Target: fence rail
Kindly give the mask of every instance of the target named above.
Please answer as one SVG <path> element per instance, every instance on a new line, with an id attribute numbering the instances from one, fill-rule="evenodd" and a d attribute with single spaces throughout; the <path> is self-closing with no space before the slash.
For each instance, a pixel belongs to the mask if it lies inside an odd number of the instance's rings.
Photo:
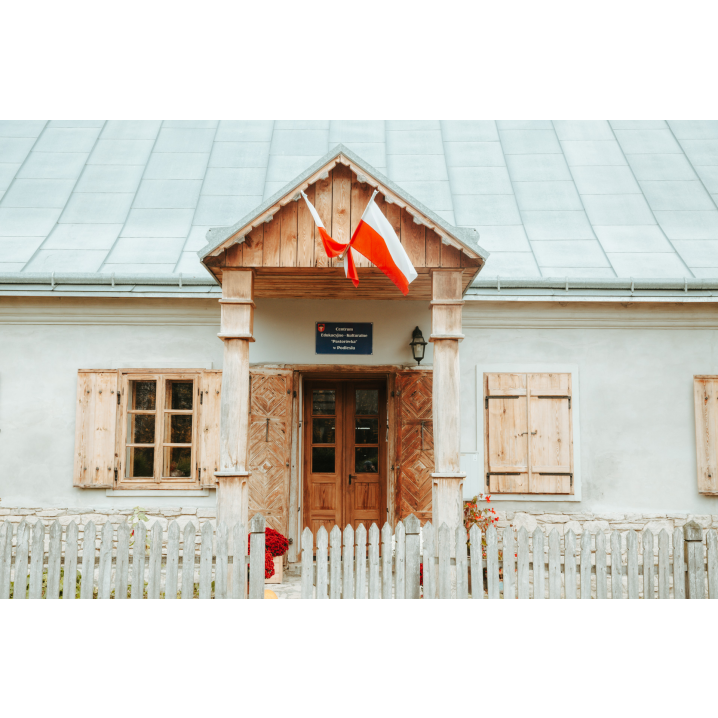
<path id="1" fill-rule="evenodd" d="M 453 532 L 444 524 L 436 532 L 430 522 L 421 527 L 417 518 L 410 516 L 392 531 L 390 525 L 339 529 L 320 528 L 315 537 L 307 527 L 302 534 L 301 597 L 318 599 L 379 598 L 567 599 L 610 598 L 649 599 L 718 598 L 718 534 L 691 522 L 673 532 L 611 534 L 583 532 L 579 537 L 569 530 L 562 539 L 555 529 L 547 536 L 538 528 L 532 533 L 490 527 L 483 537 L 476 525 L 470 530 L 468 546 L 463 526 Z M 181 532 L 178 522 L 171 522 L 165 534 L 157 521 L 149 531 L 142 522 L 133 533 L 126 522 L 116 528 L 108 522 L 99 530 L 91 520 L 84 527 L 82 538 L 75 521 L 63 529 L 57 520 L 47 528 L 40 519 L 33 525 L 23 520 L 16 529 L 8 520 L 0 526 L 0 598 L 125 599 L 264 598 L 265 519 L 257 514 L 248 527 L 204 524 L 199 529 L 189 522 Z"/>

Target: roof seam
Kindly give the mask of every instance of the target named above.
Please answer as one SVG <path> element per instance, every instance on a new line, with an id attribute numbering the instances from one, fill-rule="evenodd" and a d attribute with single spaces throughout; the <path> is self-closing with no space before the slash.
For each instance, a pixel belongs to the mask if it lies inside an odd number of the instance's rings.
<path id="1" fill-rule="evenodd" d="M 268 172 L 271 161 L 272 153 L 272 145 L 274 140 L 274 136 L 276 125 L 276 120 L 272 120 L 272 127 L 270 136 L 269 141 L 267 160 L 265 168 L 265 174 L 262 195 L 262 201 L 264 202 L 267 198 L 267 180 L 269 172 Z"/>
<path id="2" fill-rule="evenodd" d="M 494 124 L 503 161 L 503 165 L 506 170 L 514 199 L 524 232 L 526 238 L 532 255 L 540 276 L 543 277 L 543 273 L 536 256 L 531 240 L 526 229 L 522 210 L 516 196 L 513 180 L 510 169 L 506 160 L 506 155 L 501 137 L 501 131 L 495 119 Z"/>
<path id="3" fill-rule="evenodd" d="M 554 120 L 550 120 L 553 131 L 560 148 L 570 176 L 572 184 L 579 198 L 584 216 L 589 227 L 605 258 L 617 278 L 618 274 L 597 234 L 585 208 L 582 195 L 577 185 L 568 159 L 565 155 L 562 142 L 556 130 Z"/>
<path id="4" fill-rule="evenodd" d="M 443 130 L 443 126 L 444 120 L 439 120 L 439 129 L 442 145 L 443 163 L 447 178 L 449 187 L 449 192 L 451 199 L 451 211 L 454 225 L 456 225 L 456 215 L 453 200 L 453 196 L 454 196 L 452 183 L 446 159 L 446 149 Z M 480 241 L 480 234 L 479 239 Z"/>
<path id="5" fill-rule="evenodd" d="M 67 208 L 67 206 L 77 187 L 82 177 L 87 166 L 87 162 L 93 151 L 108 121 L 105 120 L 92 146 L 86 156 L 85 161 L 79 174 L 73 185 L 72 189 L 60 212 L 56 221 L 43 240 L 30 257 L 22 268 L 21 273 L 25 270 L 42 249 L 52 235 L 53 231 L 58 225 Z M 43 129 L 41 134 L 44 134 L 45 129 L 49 126 L 49 120 Z M 28 158 L 32 152 L 31 148 Z"/>
<path id="6" fill-rule="evenodd" d="M 162 120 L 159 126 L 151 148 L 138 183 L 135 190 L 133 198 L 119 232 L 108 252 L 97 270 L 98 274 L 107 262 L 108 258 L 110 257 L 123 233 L 132 210 L 149 165 L 160 134 L 164 126 L 165 120 Z"/>
<path id="7" fill-rule="evenodd" d="M 644 199 L 654 220 L 664 237 L 684 266 L 689 272 L 692 277 L 696 276 L 685 260 L 668 237 L 657 217 L 648 199 L 643 192 Z M 635 182 L 641 187 L 639 182 L 616 133 L 610 121 L 606 121 L 612 133 L 630 172 Z"/>

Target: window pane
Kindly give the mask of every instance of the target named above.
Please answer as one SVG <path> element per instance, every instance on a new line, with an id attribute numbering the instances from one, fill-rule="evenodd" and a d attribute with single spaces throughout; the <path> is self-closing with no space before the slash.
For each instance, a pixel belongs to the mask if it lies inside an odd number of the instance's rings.
<path id="1" fill-rule="evenodd" d="M 191 476 L 191 447 L 165 447 L 164 452 L 164 459 L 163 476 L 175 478 L 187 478 Z"/>
<path id="2" fill-rule="evenodd" d="M 379 393 L 378 389 L 356 389 L 356 407 L 355 414 L 360 415 L 378 415 L 378 399 Z"/>
<path id="3" fill-rule="evenodd" d="M 131 381 L 131 397 L 130 408 L 136 410 L 155 410 L 156 406 L 156 381 Z"/>
<path id="4" fill-rule="evenodd" d="M 378 447 L 365 447 L 361 448 L 355 448 L 355 473 L 378 473 L 378 465 L 379 451 Z"/>
<path id="5" fill-rule="evenodd" d="M 364 419 L 355 419 L 355 444 L 374 444 L 378 443 L 378 419 L 374 418 Z"/>
<path id="6" fill-rule="evenodd" d="M 334 473 L 335 469 L 335 447 L 312 447 L 312 473 Z"/>
<path id="7" fill-rule="evenodd" d="M 192 415 L 180 415 L 166 414 L 167 422 L 169 425 L 169 430 L 165 435 L 165 443 L 186 443 L 188 444 L 192 442 Z"/>
<path id="8" fill-rule="evenodd" d="M 193 407 L 193 381 L 169 381 L 166 383 L 167 397 L 166 408 L 174 410 L 191 410 Z"/>
<path id="9" fill-rule="evenodd" d="M 335 414 L 335 390 L 313 390 L 313 414 L 318 414 L 331 415 Z"/>
<path id="10" fill-rule="evenodd" d="M 312 439 L 314 443 L 327 444 L 335 443 L 335 419 L 323 419 L 313 418 L 313 430 Z"/>
<path id="11" fill-rule="evenodd" d="M 156 414 L 129 414 L 130 427 L 129 434 L 130 438 L 129 443 L 146 444 L 154 444 L 155 440 L 155 426 Z"/>
<path id="12" fill-rule="evenodd" d="M 154 474 L 154 447 L 145 447 L 143 448 L 128 448 L 127 465 L 129 469 L 129 478 L 152 478 Z"/>

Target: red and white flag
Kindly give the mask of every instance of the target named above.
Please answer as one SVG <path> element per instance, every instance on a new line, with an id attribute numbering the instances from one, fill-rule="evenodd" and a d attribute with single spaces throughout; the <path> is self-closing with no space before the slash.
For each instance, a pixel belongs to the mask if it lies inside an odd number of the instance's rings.
<path id="1" fill-rule="evenodd" d="M 339 256 L 346 251 L 344 255 L 344 266 L 346 276 L 351 279 L 355 287 L 358 287 L 359 280 L 353 257 L 351 248 L 349 248 L 351 243 L 347 244 L 343 244 L 336 241 L 327 233 L 322 221 L 315 208 L 302 191 L 302 197 L 303 197 L 319 231 L 327 256 L 331 258 Z"/>
<path id="2" fill-rule="evenodd" d="M 350 241 L 350 246 L 365 257 L 384 273 L 401 290 L 404 295 L 408 294 L 410 284 L 418 275 L 400 241 L 391 225 L 374 201 L 377 191 L 375 190 Z"/>

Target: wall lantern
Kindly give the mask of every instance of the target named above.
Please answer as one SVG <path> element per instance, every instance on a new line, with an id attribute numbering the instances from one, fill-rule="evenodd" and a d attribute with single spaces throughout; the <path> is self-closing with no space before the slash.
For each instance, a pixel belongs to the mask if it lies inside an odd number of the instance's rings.
<path id="1" fill-rule="evenodd" d="M 417 325 L 412 335 L 412 340 L 410 343 L 412 350 L 414 360 L 416 360 L 418 365 L 423 360 L 427 343 L 424 339 L 421 331 Z"/>

